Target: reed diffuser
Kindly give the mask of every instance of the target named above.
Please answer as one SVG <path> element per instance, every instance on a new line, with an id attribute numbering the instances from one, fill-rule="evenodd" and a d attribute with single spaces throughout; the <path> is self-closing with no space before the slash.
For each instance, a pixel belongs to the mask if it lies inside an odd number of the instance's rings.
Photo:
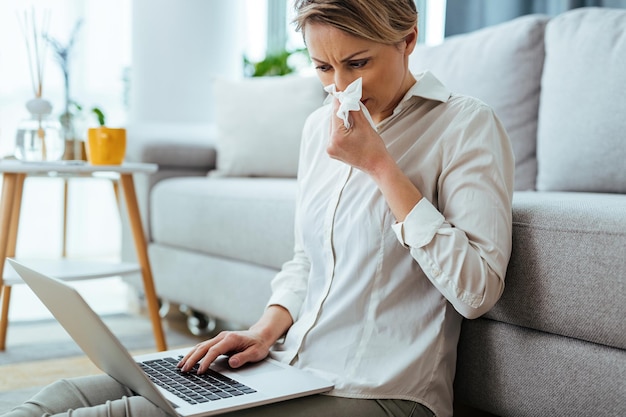
<path id="1" fill-rule="evenodd" d="M 34 8 L 29 11 L 24 11 L 23 15 L 18 15 L 18 19 L 25 43 L 33 92 L 35 97 L 26 103 L 26 107 L 31 116 L 28 120 L 23 121 L 18 128 L 16 140 L 16 158 L 26 160 L 58 160 L 62 156 L 64 145 L 60 137 L 60 124 L 49 119 L 52 109 L 51 103 L 43 98 L 43 84 L 45 65 L 45 57 L 48 43 L 47 39 L 50 20 L 50 10 L 45 10 L 39 23 Z"/>

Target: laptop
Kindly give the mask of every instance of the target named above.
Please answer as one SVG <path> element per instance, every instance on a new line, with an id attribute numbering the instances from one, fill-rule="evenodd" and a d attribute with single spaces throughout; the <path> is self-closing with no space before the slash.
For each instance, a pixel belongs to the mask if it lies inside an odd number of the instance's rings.
<path id="1" fill-rule="evenodd" d="M 210 372 L 201 376 L 194 373 L 181 373 L 175 365 L 189 349 L 171 350 L 132 357 L 126 349 L 74 288 L 59 280 L 37 272 L 11 259 L 7 259 L 10 264 L 46 306 L 58 321 L 96 366 L 119 382 L 150 401 L 167 413 L 173 416 L 208 416 L 329 391 L 333 388 L 332 384 L 310 373 L 268 358 L 260 362 L 235 369 L 228 367 L 226 356 L 220 357 L 210 366 Z"/>

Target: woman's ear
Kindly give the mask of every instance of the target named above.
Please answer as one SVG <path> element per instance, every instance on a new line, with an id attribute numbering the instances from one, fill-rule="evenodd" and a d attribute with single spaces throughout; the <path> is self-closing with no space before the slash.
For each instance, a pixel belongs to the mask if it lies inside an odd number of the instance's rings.
<path id="1" fill-rule="evenodd" d="M 404 41 L 405 45 L 405 55 L 410 55 L 413 51 L 414 50 L 418 40 L 418 30 L 417 25 L 415 25 L 409 34 L 405 37 Z"/>

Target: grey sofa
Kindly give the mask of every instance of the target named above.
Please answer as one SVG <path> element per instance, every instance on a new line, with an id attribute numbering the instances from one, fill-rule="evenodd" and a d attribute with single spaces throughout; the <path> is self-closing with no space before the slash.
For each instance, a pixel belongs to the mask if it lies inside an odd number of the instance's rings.
<path id="1" fill-rule="evenodd" d="M 454 91 L 478 97 L 493 106 L 510 133 L 516 156 L 516 191 L 513 204 L 513 248 L 504 294 L 493 310 L 481 318 L 464 322 L 459 348 L 455 395 L 461 411 L 463 405 L 501 416 L 626 416 L 626 10 L 585 8 L 551 18 L 535 15 L 453 38 L 436 47 L 420 46 L 411 59 L 412 70 L 430 69 Z M 159 297 L 242 327 L 251 324 L 263 309 L 270 292 L 269 282 L 283 262 L 291 257 L 298 133 L 275 140 L 290 142 L 284 149 L 262 138 L 268 128 L 255 117 L 233 118 L 227 92 L 246 95 L 249 108 L 239 108 L 240 116 L 254 110 L 271 119 L 273 129 L 284 131 L 287 118 L 298 125 L 306 113 L 301 96 L 296 109 L 285 107 L 266 90 L 305 91 L 315 107 L 322 101 L 314 87 L 285 87 L 280 84 L 305 81 L 292 79 L 269 81 L 246 80 L 216 89 L 219 108 L 216 133 L 191 140 L 176 136 L 136 134 L 130 138 L 128 159 L 158 163 L 160 172 L 138 184 L 148 223 L 150 257 Z M 241 139 L 247 128 L 255 139 Z M 237 147 L 249 154 L 237 155 Z"/>

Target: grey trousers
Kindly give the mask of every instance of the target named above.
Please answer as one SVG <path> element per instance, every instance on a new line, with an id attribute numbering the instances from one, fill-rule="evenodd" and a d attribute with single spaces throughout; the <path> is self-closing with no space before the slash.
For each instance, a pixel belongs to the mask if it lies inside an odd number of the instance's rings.
<path id="1" fill-rule="evenodd" d="M 165 413 L 143 397 L 136 396 L 127 388 L 121 385 L 107 375 L 94 376 L 62 380 L 56 382 L 46 387 L 31 399 L 1 417 L 30 417 L 53 416 L 84 417 L 166 417 Z M 432 417 L 430 410 L 415 402 L 400 400 L 361 400 L 319 395 L 306 397 L 224 414 L 230 417 L 260 417 L 264 416 L 278 417 L 283 416 L 306 417 L 312 416 L 333 417 L 357 416 L 362 417 L 388 417 L 395 416 Z"/>

